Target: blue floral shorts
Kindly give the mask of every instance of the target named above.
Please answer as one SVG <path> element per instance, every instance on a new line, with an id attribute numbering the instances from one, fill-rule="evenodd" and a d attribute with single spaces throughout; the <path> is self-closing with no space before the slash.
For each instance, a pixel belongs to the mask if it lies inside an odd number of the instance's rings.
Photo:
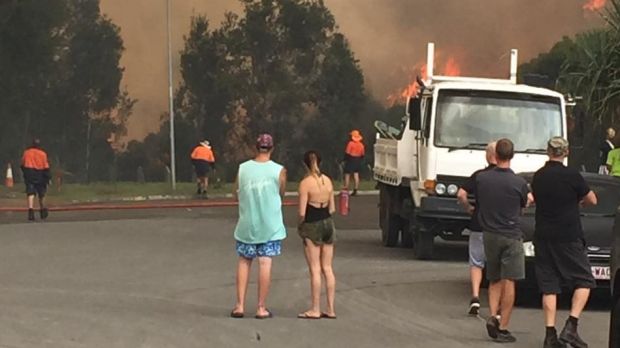
<path id="1" fill-rule="evenodd" d="M 270 241 L 265 243 L 257 244 L 250 244 L 236 241 L 236 251 L 239 256 L 249 259 L 253 259 L 257 257 L 270 257 L 279 256 L 281 253 L 281 241 L 279 240 L 277 241 Z"/>

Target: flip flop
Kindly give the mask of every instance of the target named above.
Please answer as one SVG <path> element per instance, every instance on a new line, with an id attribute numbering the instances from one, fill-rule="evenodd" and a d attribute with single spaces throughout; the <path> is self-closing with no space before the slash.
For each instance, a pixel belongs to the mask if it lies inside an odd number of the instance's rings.
<path id="1" fill-rule="evenodd" d="M 266 310 L 268 314 L 264 315 L 257 315 L 259 314 L 255 315 L 256 320 L 257 319 L 266 319 L 273 318 L 273 314 L 268 309 Z"/>
<path id="2" fill-rule="evenodd" d="M 240 318 L 244 318 L 244 313 L 242 312 L 236 312 L 233 310 L 232 312 L 231 310 L 230 317 L 232 318 L 236 318 L 236 319 Z"/>
<path id="3" fill-rule="evenodd" d="M 297 318 L 302 319 L 306 319 L 317 320 L 322 318 L 322 315 L 316 316 L 311 316 L 307 314 L 309 313 L 300 313 L 302 314 L 298 314 Z"/>
<path id="4" fill-rule="evenodd" d="M 337 319 L 337 316 L 331 316 L 324 312 L 321 313 L 321 318 L 330 319 Z"/>

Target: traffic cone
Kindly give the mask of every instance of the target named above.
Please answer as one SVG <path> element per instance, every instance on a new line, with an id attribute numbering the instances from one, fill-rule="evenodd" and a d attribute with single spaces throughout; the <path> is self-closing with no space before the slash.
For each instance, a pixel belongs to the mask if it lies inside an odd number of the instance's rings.
<path id="1" fill-rule="evenodd" d="M 14 186 L 14 182 L 12 168 L 10 163 L 9 162 L 7 169 L 6 175 L 5 184 L 6 187 L 11 188 Z"/>

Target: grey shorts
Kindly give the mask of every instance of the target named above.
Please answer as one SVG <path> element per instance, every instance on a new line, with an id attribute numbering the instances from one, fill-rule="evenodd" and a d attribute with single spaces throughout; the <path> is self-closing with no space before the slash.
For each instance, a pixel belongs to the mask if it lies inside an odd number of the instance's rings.
<path id="1" fill-rule="evenodd" d="M 512 239 L 496 233 L 484 232 L 484 247 L 486 258 L 486 277 L 491 282 L 495 282 L 501 280 L 520 280 L 525 278 L 525 260 L 523 247 L 523 243 L 521 239 Z"/>
<path id="2" fill-rule="evenodd" d="M 470 266 L 474 266 L 480 268 L 485 268 L 485 257 L 483 237 L 483 233 L 469 230 L 469 262 Z"/>

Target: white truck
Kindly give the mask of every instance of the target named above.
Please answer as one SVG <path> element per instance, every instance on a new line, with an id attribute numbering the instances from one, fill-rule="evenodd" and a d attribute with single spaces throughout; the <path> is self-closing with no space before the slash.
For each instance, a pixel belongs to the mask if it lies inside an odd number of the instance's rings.
<path id="1" fill-rule="evenodd" d="M 510 79 L 497 79 L 439 76 L 433 76 L 434 52 L 434 43 L 428 43 L 427 78 L 422 82 L 418 94 L 408 99 L 406 109 L 406 122 L 397 137 L 389 132 L 378 133 L 374 149 L 374 176 L 380 192 L 379 219 L 383 244 L 388 247 L 397 246 L 400 238 L 402 246 L 412 247 L 417 259 L 430 259 L 433 255 L 435 237 L 439 236 L 445 240 L 462 240 L 467 237 L 464 231 L 471 218 L 457 202 L 456 194 L 460 186 L 473 172 L 486 166 L 485 149 L 487 143 L 503 138 L 511 139 L 515 145 L 515 154 L 511 167 L 516 173 L 537 171 L 547 161 L 546 146 L 548 139 L 554 136 L 567 136 L 565 96 L 555 91 L 516 83 L 517 63 L 517 50 L 511 50 Z"/>

